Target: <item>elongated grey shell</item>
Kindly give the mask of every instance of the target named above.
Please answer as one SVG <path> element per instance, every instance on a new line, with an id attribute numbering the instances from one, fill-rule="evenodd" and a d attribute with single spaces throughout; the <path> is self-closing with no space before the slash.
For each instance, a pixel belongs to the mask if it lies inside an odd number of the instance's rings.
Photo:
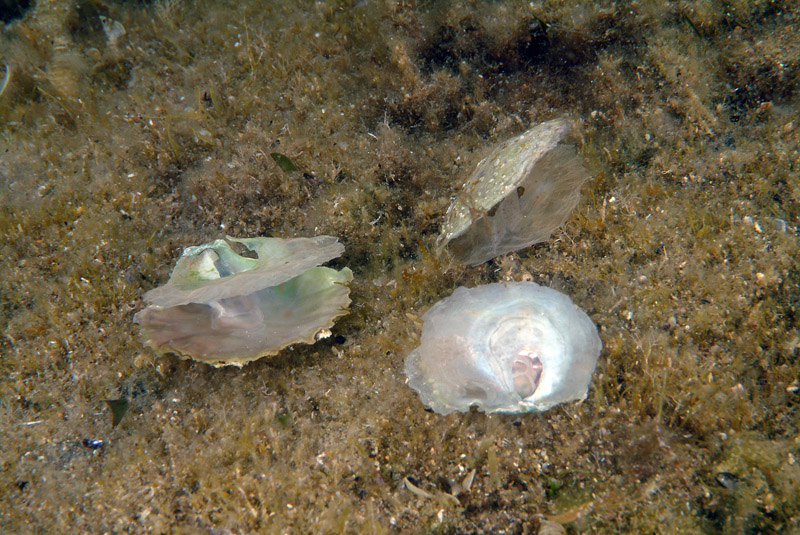
<path id="1" fill-rule="evenodd" d="M 316 266 L 340 255 L 344 249 L 335 237 L 319 236 L 314 238 L 279 239 L 273 238 L 227 239 L 187 248 L 178 261 L 167 284 L 147 292 L 143 298 L 150 304 L 134 316 L 134 321 L 140 324 L 145 343 L 161 354 L 170 352 L 217 366 L 242 364 L 260 357 L 275 354 L 284 347 L 298 342 L 313 343 L 332 326 L 336 318 L 346 313 L 350 302 L 348 285 L 353 276 L 348 267 L 340 270 Z M 257 259 L 236 254 L 229 242 L 238 242 L 256 254 Z"/>
<path id="2" fill-rule="evenodd" d="M 405 366 L 409 386 L 417 392 L 424 404 L 440 414 L 469 410 L 473 405 L 486 412 L 517 412 L 542 411 L 560 403 L 584 398 L 602 347 L 596 328 L 591 319 L 563 293 L 529 282 L 491 284 L 469 289 L 460 287 L 449 297 L 437 303 L 425 313 L 420 346 L 409 354 Z"/>
<path id="3" fill-rule="evenodd" d="M 496 256 L 521 249 L 546 240 L 554 230 L 564 223 L 578 202 L 580 186 L 589 176 L 573 146 L 564 142 L 569 129 L 568 122 L 563 117 L 540 124 L 520 135 L 498 145 L 491 154 L 480 162 L 449 208 L 439 241 L 439 251 L 446 245 L 458 260 L 471 265 L 479 264 Z"/>

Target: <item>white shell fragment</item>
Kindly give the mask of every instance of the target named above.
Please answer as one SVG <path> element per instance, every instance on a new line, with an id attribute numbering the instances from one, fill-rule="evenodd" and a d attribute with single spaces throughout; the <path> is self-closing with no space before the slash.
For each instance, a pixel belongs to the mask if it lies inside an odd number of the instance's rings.
<path id="1" fill-rule="evenodd" d="M 490 155 L 481 161 L 448 210 L 439 243 L 440 250 L 447 244 L 455 258 L 467 264 L 476 265 L 499 255 L 518 250 L 546 240 L 554 230 L 564 223 L 578 202 L 580 186 L 589 177 L 573 145 L 563 143 L 570 127 L 565 119 L 559 118 L 540 124 L 524 133 L 497 146 Z"/>
<path id="2" fill-rule="evenodd" d="M 439 414 L 468 410 L 473 405 L 488 413 L 542 411 L 560 403 L 585 398 L 602 345 L 592 320 L 563 293 L 530 282 L 492 283 L 471 289 L 460 287 L 449 297 L 437 303 L 425 313 L 420 347 L 411 352 L 406 361 L 405 368 L 409 386 L 417 391 L 423 403 Z"/>
<path id="3" fill-rule="evenodd" d="M 350 301 L 348 284 L 354 276 L 347 267 L 339 271 L 318 265 L 341 255 L 345 248 L 332 236 L 319 236 L 312 238 L 281 239 L 277 238 L 221 239 L 185 250 L 176 265 L 167 284 L 147 292 L 143 297 L 150 305 L 134 316 L 134 321 L 140 324 L 145 342 L 159 353 L 171 352 L 216 366 L 239 365 L 266 355 L 272 355 L 288 345 L 300 342 L 312 343 L 326 335 L 337 317 L 347 313 Z M 230 242 L 239 243 L 256 254 L 257 258 L 242 257 L 234 251 Z"/>

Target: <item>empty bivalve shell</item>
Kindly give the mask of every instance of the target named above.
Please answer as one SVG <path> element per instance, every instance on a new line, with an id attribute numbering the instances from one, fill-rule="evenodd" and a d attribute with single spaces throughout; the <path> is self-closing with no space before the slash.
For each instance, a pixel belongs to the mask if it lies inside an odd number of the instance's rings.
<path id="1" fill-rule="evenodd" d="M 420 346 L 408 355 L 405 368 L 409 386 L 417 391 L 423 403 L 440 414 L 469 410 L 470 405 L 487 412 L 517 412 L 542 411 L 562 402 L 584 399 L 602 346 L 596 327 L 589 317 L 564 294 L 531 282 L 511 282 L 485 285 L 470 289 L 460 287 L 449 297 L 437 303 L 425 313 Z"/>

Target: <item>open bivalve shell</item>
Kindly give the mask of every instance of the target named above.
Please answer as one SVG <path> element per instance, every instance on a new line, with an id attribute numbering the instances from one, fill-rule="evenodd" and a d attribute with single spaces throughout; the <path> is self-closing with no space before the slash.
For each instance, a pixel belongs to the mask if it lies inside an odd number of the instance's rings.
<path id="1" fill-rule="evenodd" d="M 320 236 L 312 238 L 281 239 L 277 238 L 222 239 L 185 249 L 174 269 L 167 284 L 147 292 L 143 299 L 150 304 L 134 316 L 134 321 L 140 324 L 145 343 L 159 353 L 172 353 L 216 366 L 242 364 L 277 352 L 288 345 L 300 342 L 311 343 L 328 334 L 336 318 L 347 313 L 350 301 L 348 284 L 354 278 L 348 267 L 339 271 L 318 265 L 341 255 L 344 248 L 333 236 Z M 233 250 L 231 242 L 240 244 L 256 254 L 257 258 L 242 257 Z"/>
<path id="2" fill-rule="evenodd" d="M 518 136 L 502 143 L 480 162 L 449 208 L 439 241 L 439 252 L 447 245 L 456 259 L 470 265 L 479 264 L 499 255 L 515 251 L 546 240 L 554 230 L 564 223 L 578 202 L 580 186 L 589 176 L 574 146 L 565 142 L 569 129 L 567 119 L 559 118 L 540 124 Z"/>

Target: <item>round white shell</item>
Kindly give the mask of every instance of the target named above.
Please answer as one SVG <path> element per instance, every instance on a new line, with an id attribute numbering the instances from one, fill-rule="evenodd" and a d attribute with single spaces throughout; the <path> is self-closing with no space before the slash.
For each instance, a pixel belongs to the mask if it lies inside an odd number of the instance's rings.
<path id="1" fill-rule="evenodd" d="M 470 289 L 460 287 L 449 297 L 437 303 L 425 313 L 420 347 L 411 352 L 406 361 L 405 369 L 409 386 L 418 392 L 423 403 L 439 414 L 468 410 L 473 405 L 486 412 L 522 412 L 546 410 L 557 404 L 585 398 L 602 345 L 592 320 L 563 293 L 530 282 L 493 283 Z"/>
<path id="2" fill-rule="evenodd" d="M 448 210 L 439 243 L 440 250 L 446 245 L 458 260 L 471 265 L 479 264 L 496 256 L 521 249 L 546 240 L 554 230 L 564 223 L 578 202 L 580 186 L 589 176 L 574 147 L 564 142 L 570 127 L 565 119 L 559 118 L 538 125 L 518 136 L 499 144 L 489 155 L 480 162 Z"/>

